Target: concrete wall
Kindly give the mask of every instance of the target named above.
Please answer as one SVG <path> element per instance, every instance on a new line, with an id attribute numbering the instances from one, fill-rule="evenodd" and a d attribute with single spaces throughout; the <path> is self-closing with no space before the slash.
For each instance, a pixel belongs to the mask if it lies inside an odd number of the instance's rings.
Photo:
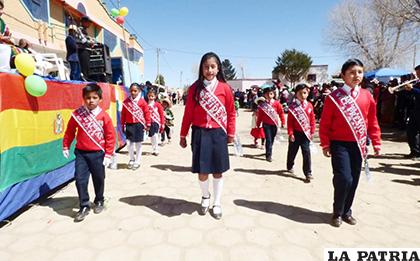
<path id="1" fill-rule="evenodd" d="M 260 86 L 266 83 L 272 83 L 272 79 L 238 79 L 234 80 L 231 80 L 227 81 L 230 86 L 235 90 L 246 91 L 246 90 L 251 88 L 251 86 L 255 85 Z"/>

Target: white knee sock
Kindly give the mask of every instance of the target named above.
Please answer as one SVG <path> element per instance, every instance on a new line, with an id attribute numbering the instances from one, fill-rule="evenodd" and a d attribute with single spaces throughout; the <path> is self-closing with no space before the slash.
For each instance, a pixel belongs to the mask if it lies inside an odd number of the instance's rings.
<path id="1" fill-rule="evenodd" d="M 134 161 L 134 143 L 128 140 L 127 139 L 127 143 L 129 155 L 130 161 Z"/>
<path id="2" fill-rule="evenodd" d="M 208 179 L 205 181 L 200 181 L 199 179 L 199 184 L 201 189 L 202 195 L 202 197 L 207 198 L 210 196 L 209 189 L 209 181 Z"/>
<path id="3" fill-rule="evenodd" d="M 136 164 L 140 164 L 142 152 L 142 144 L 141 142 L 137 142 L 135 143 L 136 151 L 136 157 L 135 162 Z"/>
<path id="4" fill-rule="evenodd" d="M 151 137 L 152 147 L 153 152 L 158 152 L 158 133 L 155 134 Z"/>
<path id="5" fill-rule="evenodd" d="M 213 182 L 214 196 L 214 205 L 219 206 L 221 206 L 221 197 L 223 186 L 223 177 L 219 178 L 213 178 Z"/>

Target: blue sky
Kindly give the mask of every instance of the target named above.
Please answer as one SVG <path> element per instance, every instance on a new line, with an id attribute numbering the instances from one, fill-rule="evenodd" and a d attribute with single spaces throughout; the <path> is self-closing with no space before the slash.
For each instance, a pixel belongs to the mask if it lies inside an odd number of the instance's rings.
<path id="1" fill-rule="evenodd" d="M 197 77 L 195 73 L 201 56 L 208 51 L 214 51 L 223 59 L 229 59 L 236 69 L 238 78 L 242 78 L 241 65 L 243 69 L 245 78 L 270 78 L 276 59 L 284 50 L 293 48 L 308 53 L 313 58 L 313 64 L 328 64 L 330 74 L 338 71 L 345 58 L 327 46 L 324 31 L 328 22 L 329 11 L 339 2 L 335 0 L 312 1 L 308 0 L 285 1 L 279 0 L 139 0 L 121 0 L 121 6 L 129 7 L 129 13 L 126 19 L 126 26 L 132 33 L 136 33 L 140 42 L 145 50 L 145 80 L 154 81 L 157 73 L 156 56 L 156 48 L 161 48 L 160 59 L 160 72 L 165 78 L 166 84 L 171 87 L 178 87 L 180 83 L 180 74 L 182 70 L 182 85 L 194 82 Z M 112 8 L 118 0 L 106 0 L 108 8 Z"/>

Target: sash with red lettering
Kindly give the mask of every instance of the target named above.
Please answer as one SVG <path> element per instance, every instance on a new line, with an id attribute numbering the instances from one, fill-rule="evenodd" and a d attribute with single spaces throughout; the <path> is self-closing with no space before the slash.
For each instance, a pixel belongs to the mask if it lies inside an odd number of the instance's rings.
<path id="1" fill-rule="evenodd" d="M 215 122 L 226 132 L 227 132 L 227 114 L 225 106 L 222 103 L 217 97 L 216 95 L 205 88 L 203 88 L 199 95 L 199 104 Z"/>
<path id="2" fill-rule="evenodd" d="M 72 114 L 72 116 L 76 121 L 81 128 L 96 145 L 103 151 L 105 151 L 104 147 L 100 144 L 104 144 L 104 131 L 102 127 L 98 121 L 97 121 L 95 116 L 83 106 L 75 110 Z"/>
<path id="3" fill-rule="evenodd" d="M 276 112 L 272 106 L 267 102 L 265 102 L 258 106 L 263 110 L 263 111 L 266 115 L 270 117 L 277 127 L 279 127 L 278 117 Z"/>
<path id="4" fill-rule="evenodd" d="M 143 112 L 142 110 L 135 101 L 129 98 L 123 102 L 123 106 L 129 111 L 132 116 L 144 126 L 146 126 Z"/>
<path id="5" fill-rule="evenodd" d="M 149 106 L 151 110 L 151 118 L 152 122 L 156 122 L 159 126 L 159 129 L 161 125 L 159 111 L 158 113 L 158 108 L 156 106 L 150 105 Z"/>
<path id="6" fill-rule="evenodd" d="M 362 158 L 365 159 L 367 158 L 367 151 L 366 147 L 367 137 L 367 129 L 365 121 L 362 113 L 359 107 L 355 101 L 351 96 L 346 94 L 344 90 L 340 88 L 330 94 L 332 100 L 342 114 L 349 126 L 357 142 Z"/>
<path id="7" fill-rule="evenodd" d="M 311 140 L 311 129 L 310 122 L 309 118 L 304 109 L 302 104 L 298 104 L 297 102 L 292 102 L 289 106 L 289 111 L 294 117 L 297 121 L 301 127 L 305 134 L 308 139 Z"/>

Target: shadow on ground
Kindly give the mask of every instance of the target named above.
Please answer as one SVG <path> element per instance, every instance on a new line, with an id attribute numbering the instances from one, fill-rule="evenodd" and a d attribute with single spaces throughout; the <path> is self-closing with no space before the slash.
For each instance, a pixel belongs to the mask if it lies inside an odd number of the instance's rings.
<path id="1" fill-rule="evenodd" d="M 53 209 L 57 214 L 73 218 L 76 214 L 78 210 L 79 204 L 79 202 L 78 197 L 59 197 L 57 198 L 49 198 L 39 204 L 40 206 L 49 207 Z"/>
<path id="2" fill-rule="evenodd" d="M 416 186 L 420 186 L 420 180 L 419 178 L 415 178 L 410 181 L 411 180 L 393 180 L 393 182 L 404 184 Z"/>
<path id="3" fill-rule="evenodd" d="M 303 208 L 290 205 L 286 205 L 279 203 L 275 202 L 263 201 L 251 201 L 239 199 L 234 200 L 234 204 L 238 206 L 252 209 L 267 213 L 272 214 L 278 215 L 296 222 L 310 224 L 322 224 L 324 223 L 329 224 L 331 217 L 331 213 L 321 212 L 315 211 Z"/>
<path id="4" fill-rule="evenodd" d="M 190 202 L 185 200 L 169 198 L 164 197 L 160 196 L 146 195 L 137 195 L 139 196 L 126 197 L 119 200 L 120 201 L 133 206 L 143 206 L 147 207 L 156 212 L 162 215 L 169 217 L 180 216 L 178 215 L 186 214 L 190 215 L 197 211 L 200 206 L 198 203 Z"/>
<path id="5" fill-rule="evenodd" d="M 251 169 L 235 168 L 234 171 L 236 172 L 240 172 L 253 174 L 258 175 L 272 175 L 284 177 L 299 180 L 304 182 L 305 180 L 305 178 L 294 175 L 289 173 L 284 170 L 280 170 L 276 171 L 260 169 Z"/>
<path id="6" fill-rule="evenodd" d="M 191 172 L 191 167 L 183 166 L 174 165 L 168 164 L 159 164 L 157 165 L 152 165 L 149 167 L 155 168 L 166 171 L 171 170 L 169 171 L 178 172 Z"/>
<path id="7" fill-rule="evenodd" d="M 410 163 L 404 164 L 406 163 L 393 164 L 383 163 L 379 163 L 380 167 L 371 167 L 370 170 L 373 171 L 380 172 L 388 174 L 401 175 L 405 176 L 416 175 L 420 175 L 420 170 L 415 170 L 419 168 L 420 168 L 420 163 Z M 409 168 L 411 169 L 407 169 L 407 167 Z"/>

